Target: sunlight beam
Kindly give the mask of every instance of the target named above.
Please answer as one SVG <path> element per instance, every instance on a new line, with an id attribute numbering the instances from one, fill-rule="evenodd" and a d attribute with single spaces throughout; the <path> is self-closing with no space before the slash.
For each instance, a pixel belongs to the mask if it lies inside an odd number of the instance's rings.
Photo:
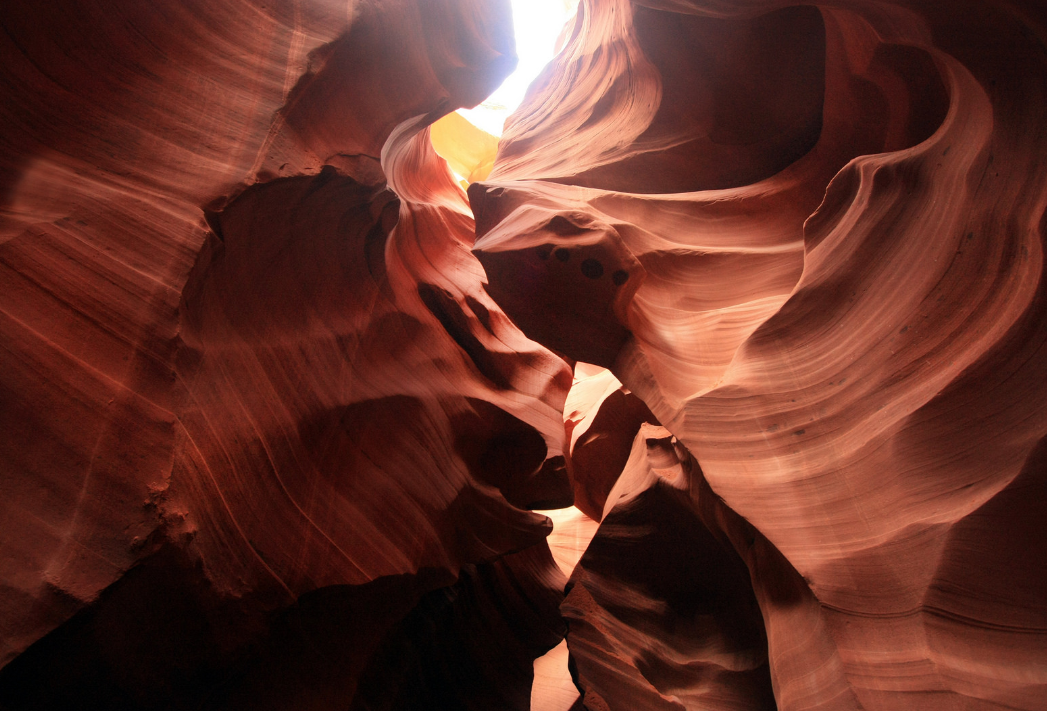
<path id="1" fill-rule="evenodd" d="M 515 71 L 482 103 L 474 109 L 462 109 L 457 112 L 480 129 L 495 136 L 501 136 L 505 119 L 521 104 L 529 85 L 554 56 L 556 42 L 565 24 L 575 12 L 579 0 L 512 0 L 516 47 L 519 62 Z"/>

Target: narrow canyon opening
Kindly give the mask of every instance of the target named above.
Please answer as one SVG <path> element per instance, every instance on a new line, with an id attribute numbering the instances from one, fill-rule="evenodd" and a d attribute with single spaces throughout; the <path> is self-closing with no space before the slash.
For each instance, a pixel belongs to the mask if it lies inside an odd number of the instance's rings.
<path id="1" fill-rule="evenodd" d="M 457 110 L 435 121 L 430 128 L 430 138 L 436 153 L 446 160 L 456 179 L 465 190 L 470 184 L 487 178 L 494 166 L 498 145 L 506 121 L 520 106 L 530 85 L 537 79 L 562 46 L 574 20 L 580 0 L 511 0 L 513 28 L 517 65 L 495 90 L 476 107 Z"/>
<path id="2" fill-rule="evenodd" d="M 791 5 L 772 0 L 56 0 L 56 6 L 0 5 L 0 697 L 3 711 L 66 709 L 352 711 L 924 710 L 1044 711 L 1047 647 L 1047 401 L 1046 156 L 1047 9 L 1033 0 L 839 0 Z"/>

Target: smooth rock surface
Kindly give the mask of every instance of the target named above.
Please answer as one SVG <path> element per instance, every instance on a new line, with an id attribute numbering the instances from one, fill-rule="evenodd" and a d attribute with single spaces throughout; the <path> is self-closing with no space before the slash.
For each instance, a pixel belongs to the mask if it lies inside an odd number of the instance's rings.
<path id="1" fill-rule="evenodd" d="M 125 707 L 208 708 L 427 708 L 430 696 L 469 708 L 528 708 L 533 660 L 563 639 L 558 606 L 564 581 L 545 544 L 549 520 L 526 509 L 570 504 L 572 498 L 562 455 L 562 406 L 572 379 L 569 364 L 523 336 L 483 291 L 484 273 L 470 251 L 474 232 L 466 197 L 430 144 L 427 125 L 446 112 L 481 101 L 515 64 L 507 2 L 382 2 L 378 3 L 63 3 L 45 10 L 10 4 L 2 11 L 4 212 L 0 246 L 1 387 L 0 706 L 15 708 Z M 421 655 L 405 669 L 388 663 L 404 647 Z M 443 652 L 445 664 L 434 668 L 425 649 Z"/>
<path id="2" fill-rule="evenodd" d="M 817 18 L 777 2 L 582 2 L 570 41 L 509 123 L 490 180 L 469 187 L 479 235 L 475 250 L 488 272 L 491 293 L 531 337 L 570 357 L 606 366 L 696 458 L 709 488 L 722 503 L 722 529 L 747 564 L 764 619 L 775 698 L 779 709 L 1043 709 L 1047 687 L 1047 536 L 1019 500 L 1043 503 L 1047 313 L 1043 264 L 1047 178 L 1042 111 L 1047 75 L 1044 7 L 1036 3 L 837 2 L 820 4 Z M 789 43 L 769 42 L 737 61 L 753 75 L 714 83 L 680 92 L 693 66 L 742 51 L 772 21 Z M 824 46 L 824 84 L 818 140 L 805 144 L 804 122 L 819 101 L 803 92 L 749 91 L 771 75 L 784 85 L 809 87 L 813 69 L 803 52 Z M 660 708 L 650 689 L 630 701 L 585 699 L 589 708 Z M 723 161 L 715 150 L 688 154 L 687 147 L 708 140 L 748 148 Z M 575 602 L 568 613 L 589 624 L 602 617 Z M 612 658 L 626 664 L 637 645 L 627 644 Z M 716 123 L 742 106 L 747 120 Z M 633 673 L 624 668 L 604 682 L 619 685 Z M 636 167 L 664 159 L 665 173 Z M 732 144 L 728 128 L 753 139 Z M 672 168 L 686 154 L 688 171 Z M 672 49 L 676 62 L 658 61 Z"/>
<path id="3" fill-rule="evenodd" d="M 1037 0 L 829 0 L 798 6 L 774 0 L 581 0 L 556 57 L 533 85 L 496 148 L 486 138 L 452 166 L 471 183 L 467 195 L 433 147 L 432 126 L 457 108 L 482 102 L 516 63 L 506 0 L 227 0 L 168 2 L 62 0 L 45 6 L 14 0 L 0 8 L 0 708 L 21 709 L 614 709 L 1047 710 L 1047 287 L 1043 259 L 1047 225 L 1047 9 Z M 471 130 L 440 123 L 434 144 L 463 144 Z"/>

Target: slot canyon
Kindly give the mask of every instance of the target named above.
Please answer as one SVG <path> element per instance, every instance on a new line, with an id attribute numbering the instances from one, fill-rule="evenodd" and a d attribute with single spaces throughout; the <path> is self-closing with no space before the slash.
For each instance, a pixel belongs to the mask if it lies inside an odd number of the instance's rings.
<path id="1" fill-rule="evenodd" d="M 559 34 L 556 52 L 494 137 L 455 113 L 481 105 L 519 63 L 510 0 L 4 0 L 0 19 L 0 710 L 525 711 L 1047 711 L 1047 3 L 1035 0 L 579 0 Z"/>

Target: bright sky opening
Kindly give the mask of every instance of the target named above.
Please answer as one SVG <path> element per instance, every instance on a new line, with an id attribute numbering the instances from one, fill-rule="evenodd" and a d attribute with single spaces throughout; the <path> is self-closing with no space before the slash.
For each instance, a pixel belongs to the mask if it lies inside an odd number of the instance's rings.
<path id="1" fill-rule="evenodd" d="M 579 0 L 512 0 L 516 47 L 519 62 L 516 69 L 491 96 L 475 109 L 464 109 L 457 111 L 474 125 L 495 136 L 501 136 L 504 121 L 522 102 L 527 88 L 554 55 L 556 42 L 567 20 L 574 14 Z"/>

